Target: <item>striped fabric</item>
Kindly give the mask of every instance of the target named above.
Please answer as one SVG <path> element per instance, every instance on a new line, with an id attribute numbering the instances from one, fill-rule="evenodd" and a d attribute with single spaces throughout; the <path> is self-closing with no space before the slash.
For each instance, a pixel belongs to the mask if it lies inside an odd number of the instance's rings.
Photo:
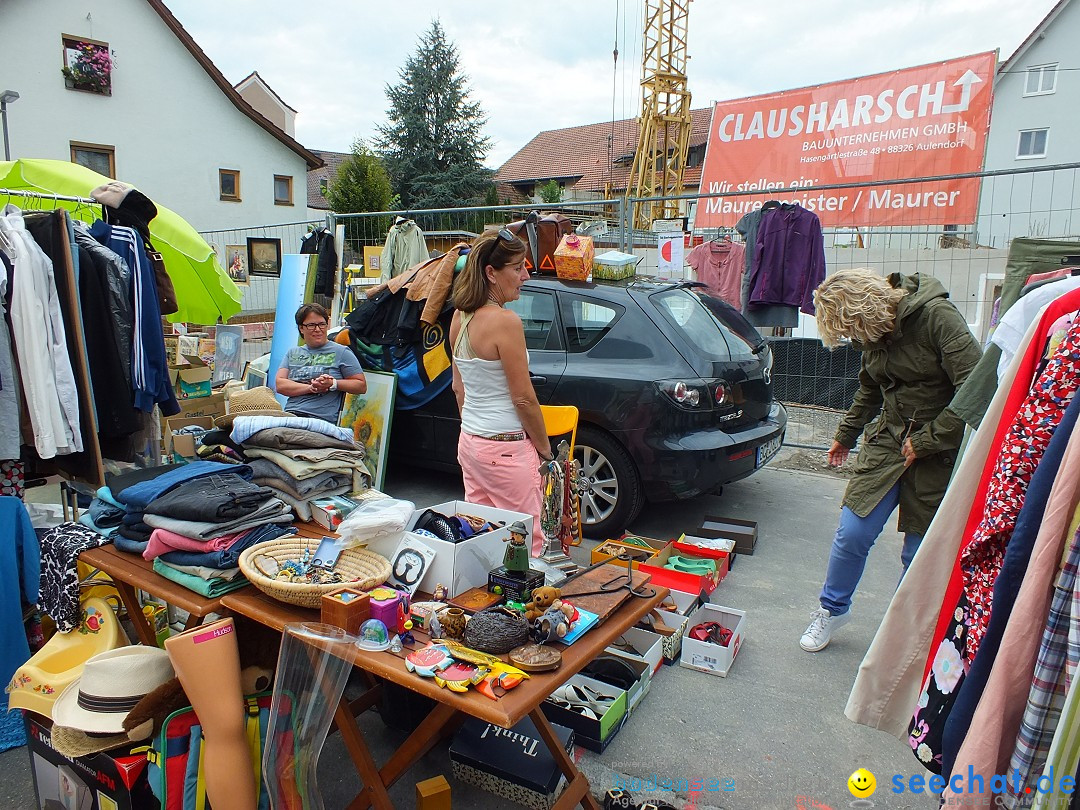
<path id="1" fill-rule="evenodd" d="M 1080 647 L 1075 642 L 1071 628 L 1074 606 L 1080 603 L 1077 574 L 1080 563 L 1080 531 L 1074 535 L 1065 563 L 1056 582 L 1049 614 L 1043 634 L 1026 708 L 1009 767 L 1010 778 L 1015 773 L 1019 773 L 1019 784 L 1012 787 L 1022 793 L 1027 786 L 1034 787 L 1045 763 L 1053 739 L 1060 725 L 1061 713 L 1069 687 L 1069 682 L 1080 658 Z"/>

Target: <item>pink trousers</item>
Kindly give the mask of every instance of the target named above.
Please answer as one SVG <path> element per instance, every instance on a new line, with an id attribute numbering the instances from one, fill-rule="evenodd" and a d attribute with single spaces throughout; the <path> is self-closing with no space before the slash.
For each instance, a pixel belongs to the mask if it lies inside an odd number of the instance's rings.
<path id="1" fill-rule="evenodd" d="M 540 528 L 540 514 L 542 498 L 542 481 L 539 471 L 540 461 L 538 453 L 529 439 L 508 442 L 491 440 L 461 432 L 458 447 L 458 460 L 463 472 L 465 498 L 468 502 L 532 515 L 534 520 L 531 542 L 533 556 L 539 556 L 543 548 L 544 538 Z"/>

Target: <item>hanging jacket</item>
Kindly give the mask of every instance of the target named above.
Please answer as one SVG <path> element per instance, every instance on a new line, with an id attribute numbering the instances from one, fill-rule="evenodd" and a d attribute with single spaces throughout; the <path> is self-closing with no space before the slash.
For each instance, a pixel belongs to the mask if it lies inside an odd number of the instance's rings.
<path id="1" fill-rule="evenodd" d="M 91 228 L 92 235 L 124 259 L 132 271 L 132 299 L 134 303 L 134 323 L 132 347 L 132 383 L 135 407 L 146 412 L 152 411 L 155 404 L 159 405 L 162 415 L 170 416 L 181 412 L 171 385 L 165 350 L 160 308 L 153 269 L 143 247 L 141 238 L 134 229 L 108 225 L 99 219 Z"/>
<path id="2" fill-rule="evenodd" d="M 964 430 L 964 422 L 946 407 L 982 354 L 962 315 L 948 299 L 948 293 L 937 279 L 918 273 L 907 277 L 895 272 L 888 280 L 908 293 L 898 303 L 895 329 L 879 342 L 852 345 L 862 352 L 859 389 L 834 438 L 850 449 L 862 431 L 863 437 L 855 469 L 842 503 L 864 518 L 899 479 L 901 483 L 899 531 L 923 535 L 928 527 L 947 486 Z M 908 437 L 918 458 L 905 469 L 901 447 Z"/>
<path id="3" fill-rule="evenodd" d="M 15 247 L 11 316 L 16 357 L 18 361 L 34 436 L 34 445 L 41 459 L 82 451 L 77 392 L 51 262 L 26 229 L 22 211 L 9 203 L 0 219 L 0 230 Z"/>
<path id="4" fill-rule="evenodd" d="M 317 267 L 313 293 L 321 295 L 332 296 L 334 289 L 334 277 L 337 270 L 337 256 L 334 235 L 328 228 L 323 227 L 312 231 L 302 239 L 300 254 L 318 254 Z"/>
<path id="5" fill-rule="evenodd" d="M 0 525 L 4 526 L 5 541 L 0 548 L 0 569 L 3 573 L 3 587 L 0 591 L 0 681 L 8 684 L 17 668 L 31 657 L 23 622 L 22 604 L 37 604 L 39 595 L 40 555 L 38 540 L 24 505 L 19 498 L 4 496 L 0 498 Z"/>
<path id="6" fill-rule="evenodd" d="M 117 356 L 122 360 L 125 379 L 129 388 L 131 383 L 131 332 L 133 321 L 132 305 L 129 295 L 131 283 L 131 270 L 121 257 L 95 239 L 90 232 L 89 226 L 80 221 L 74 221 L 75 240 L 80 249 L 86 249 L 107 283 L 106 289 L 110 316 L 115 327 L 111 330 L 111 338 L 115 341 Z"/>
<path id="7" fill-rule="evenodd" d="M 381 258 L 381 267 L 384 279 L 392 278 L 404 272 L 414 265 L 428 259 L 428 250 L 423 232 L 413 220 L 406 220 L 391 227 L 386 238 Z"/>
<path id="8" fill-rule="evenodd" d="M 814 315 L 813 292 L 825 277 L 824 239 L 818 216 L 796 204 L 786 204 L 763 213 L 757 232 L 753 274 L 750 280 L 749 306 L 777 305 L 798 307 L 806 314 Z"/>

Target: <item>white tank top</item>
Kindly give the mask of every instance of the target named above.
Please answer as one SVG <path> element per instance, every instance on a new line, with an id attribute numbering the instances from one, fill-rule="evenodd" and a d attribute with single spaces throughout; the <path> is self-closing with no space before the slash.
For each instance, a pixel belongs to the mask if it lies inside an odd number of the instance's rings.
<path id="1" fill-rule="evenodd" d="M 473 313 L 465 313 L 462 318 L 461 331 L 454 349 L 454 359 L 462 379 L 465 394 L 462 410 L 462 430 L 468 434 L 484 437 L 506 433 L 521 432 L 523 428 L 511 398 L 508 384 L 501 360 L 488 360 L 476 357 L 465 357 L 458 353 L 463 347 L 469 354 L 473 354 L 467 333 L 467 328 Z"/>

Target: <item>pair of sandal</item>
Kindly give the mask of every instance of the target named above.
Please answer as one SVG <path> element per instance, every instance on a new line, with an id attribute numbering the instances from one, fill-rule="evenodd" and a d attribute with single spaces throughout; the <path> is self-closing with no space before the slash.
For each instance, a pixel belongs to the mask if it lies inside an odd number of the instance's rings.
<path id="1" fill-rule="evenodd" d="M 547 700 L 562 707 L 580 714 L 591 719 L 599 719 L 616 700 L 616 697 L 601 693 L 586 684 L 579 684 L 567 683 L 553 691 Z"/>

